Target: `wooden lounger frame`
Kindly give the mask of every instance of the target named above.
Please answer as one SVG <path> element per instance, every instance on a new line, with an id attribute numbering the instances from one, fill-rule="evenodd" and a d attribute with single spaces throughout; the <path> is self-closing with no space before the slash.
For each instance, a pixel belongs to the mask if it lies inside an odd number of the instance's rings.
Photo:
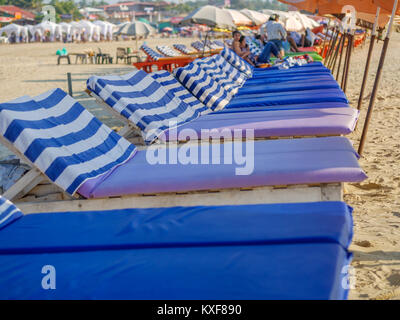
<path id="1" fill-rule="evenodd" d="M 20 158 L 20 160 L 33 167 L 9 189 L 2 196 L 17 203 L 24 213 L 67 211 L 98 210 L 107 210 L 127 208 L 139 208 L 185 206 L 214 205 L 228 205 L 303 202 L 330 201 L 343 201 L 343 183 L 288 185 L 209 190 L 204 190 L 183 192 L 148 194 L 144 194 L 96 199 L 85 199 L 78 195 L 72 197 L 50 181 L 44 174 L 37 169 L 31 161 L 22 154 L 10 143 L 4 137 L 0 136 L 0 141 Z"/>
<path id="2" fill-rule="evenodd" d="M 25 214 L 49 212 L 67 212 L 108 210 L 132 208 L 145 208 L 186 206 L 210 206 L 233 205 L 256 204 L 287 203 L 330 201 L 343 201 L 343 183 L 334 183 L 330 184 L 325 184 L 280 186 L 213 190 L 173 193 L 145 194 L 95 199 L 69 200 L 60 201 L 22 202 L 16 202 L 18 206 Z"/>

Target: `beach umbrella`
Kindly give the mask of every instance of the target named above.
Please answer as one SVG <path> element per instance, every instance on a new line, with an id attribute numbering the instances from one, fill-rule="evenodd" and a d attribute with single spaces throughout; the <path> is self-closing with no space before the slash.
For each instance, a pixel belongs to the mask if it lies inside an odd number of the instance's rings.
<path id="1" fill-rule="evenodd" d="M 231 16 L 227 11 L 211 5 L 207 5 L 197 9 L 192 12 L 187 16 L 180 22 L 181 25 L 202 24 L 206 25 L 212 28 L 230 29 L 231 30 L 235 29 L 236 27 L 233 20 Z"/>
<path id="2" fill-rule="evenodd" d="M 239 11 L 244 14 L 246 16 L 252 21 L 253 21 L 253 24 L 258 26 L 263 24 L 268 21 L 268 20 L 267 16 L 259 12 L 247 9 L 243 9 Z"/>
<path id="3" fill-rule="evenodd" d="M 230 9 L 226 9 L 224 8 L 223 10 L 228 12 L 231 17 L 233 21 L 236 26 L 250 26 L 254 23 L 248 17 L 239 11 L 237 10 Z"/>
<path id="4" fill-rule="evenodd" d="M 14 33 L 16 36 L 16 42 L 19 42 L 19 39 L 21 31 L 21 26 L 17 25 L 13 23 L 10 24 L 4 27 L 0 28 L 0 37 L 3 33 L 7 33 L 6 34 L 8 38 Z"/>
<path id="5" fill-rule="evenodd" d="M 285 29 L 290 32 L 301 32 L 305 30 L 306 29 L 301 22 L 295 15 L 291 15 L 286 21 L 284 25 Z"/>
<path id="6" fill-rule="evenodd" d="M 148 24 L 141 21 L 132 21 L 134 22 L 123 23 L 116 33 L 118 35 L 135 36 L 136 48 L 137 50 L 138 46 L 138 37 L 141 36 L 147 36 L 152 34 L 156 34 L 157 32 L 153 27 Z"/>
<path id="7" fill-rule="evenodd" d="M 139 21 L 135 21 L 133 22 L 129 22 L 122 24 L 119 28 L 116 33 L 117 35 L 136 36 L 145 36 L 156 33 L 156 31 L 153 27 L 146 23 Z"/>

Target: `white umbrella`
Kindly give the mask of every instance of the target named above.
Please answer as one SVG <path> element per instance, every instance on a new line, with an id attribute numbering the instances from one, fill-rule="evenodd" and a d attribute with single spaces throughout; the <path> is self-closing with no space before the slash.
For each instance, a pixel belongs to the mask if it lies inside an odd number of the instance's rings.
<path id="1" fill-rule="evenodd" d="M 139 21 L 133 21 L 135 22 L 130 22 L 120 25 L 118 30 L 115 34 L 120 35 L 135 36 L 136 45 L 136 49 L 138 46 L 138 42 L 137 44 L 138 36 L 145 36 L 153 34 L 156 34 L 157 32 L 153 27 L 146 23 Z"/>
<path id="2" fill-rule="evenodd" d="M 251 10 L 247 9 L 242 9 L 244 10 L 240 10 L 240 12 L 247 16 L 250 20 L 252 20 L 255 25 L 261 25 L 267 21 L 268 19 L 265 15 L 256 11 Z"/>
<path id="3" fill-rule="evenodd" d="M 285 25 L 284 25 L 287 31 L 292 32 L 301 32 L 305 30 L 304 26 L 302 24 L 296 16 L 292 15 L 286 20 L 286 21 Z"/>
<path id="4" fill-rule="evenodd" d="M 252 20 L 242 13 L 240 11 L 231 9 L 223 9 L 223 10 L 228 12 L 230 15 L 235 25 L 249 26 L 253 24 Z"/>
<path id="5" fill-rule="evenodd" d="M 212 28 L 231 29 L 235 29 L 236 27 L 230 13 L 229 14 L 227 10 L 223 10 L 217 7 L 209 5 L 204 6 L 195 10 L 183 19 L 180 23 L 180 25 L 200 24 L 204 24 Z"/>
<path id="6" fill-rule="evenodd" d="M 62 35 L 62 30 L 60 26 L 54 23 L 49 21 L 46 21 L 34 26 L 34 30 L 40 30 L 43 35 L 46 31 L 49 31 L 50 33 L 50 41 L 54 41 L 57 36 L 61 37 Z"/>
<path id="7" fill-rule="evenodd" d="M 6 34 L 9 39 L 10 37 L 13 33 L 16 35 L 16 42 L 19 42 L 20 35 L 22 30 L 21 26 L 12 23 L 2 28 L 0 28 L 0 37 L 3 33 L 7 33 Z"/>

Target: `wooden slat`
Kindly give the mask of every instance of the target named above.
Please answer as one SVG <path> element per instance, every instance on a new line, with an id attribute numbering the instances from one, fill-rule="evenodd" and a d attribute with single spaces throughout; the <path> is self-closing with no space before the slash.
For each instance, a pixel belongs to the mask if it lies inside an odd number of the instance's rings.
<path id="1" fill-rule="evenodd" d="M 180 195 L 174 194 L 162 194 L 155 196 L 130 196 L 113 198 L 58 201 L 20 203 L 18 205 L 23 212 L 27 214 L 42 212 L 63 212 L 107 210 L 130 208 L 139 208 L 162 207 L 216 205 L 232 205 L 255 204 L 280 203 L 316 202 L 321 201 L 343 201 L 342 184 L 323 185 L 316 187 L 295 187 L 284 189 L 276 189 L 269 187 L 259 187 L 249 191 L 242 192 L 238 189 L 221 190 L 218 192 L 194 192 Z"/>

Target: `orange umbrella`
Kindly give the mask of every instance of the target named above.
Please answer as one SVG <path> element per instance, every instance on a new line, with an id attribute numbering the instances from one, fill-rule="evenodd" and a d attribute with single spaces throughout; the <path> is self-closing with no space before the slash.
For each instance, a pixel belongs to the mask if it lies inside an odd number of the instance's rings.
<path id="1" fill-rule="evenodd" d="M 316 12 L 318 9 L 318 13 L 322 15 L 325 14 L 335 14 L 342 13 L 342 8 L 347 5 L 353 6 L 356 10 L 358 12 L 373 14 L 375 15 L 378 6 L 386 10 L 388 13 L 392 11 L 393 1 L 379 0 L 278 0 L 281 2 L 292 5 L 296 7 L 300 10 L 305 10 L 311 12 Z M 392 2 L 392 5 L 388 5 L 389 2 Z"/>
<path id="2" fill-rule="evenodd" d="M 379 6 L 384 9 L 390 12 L 393 10 L 395 2 L 397 2 L 397 7 L 396 14 L 399 15 L 400 15 L 400 5 L 398 1 L 394 0 L 373 0 L 374 3 L 378 6 Z"/>

